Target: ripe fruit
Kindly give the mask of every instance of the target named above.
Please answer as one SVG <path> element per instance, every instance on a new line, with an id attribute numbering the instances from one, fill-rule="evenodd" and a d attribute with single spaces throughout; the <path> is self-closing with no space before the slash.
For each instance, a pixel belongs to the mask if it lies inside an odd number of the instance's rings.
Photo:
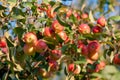
<path id="1" fill-rule="evenodd" d="M 79 74 L 81 70 L 81 69 L 79 65 L 74 65 L 76 64 L 72 63 L 68 65 L 68 72 L 75 74 Z"/>
<path id="2" fill-rule="evenodd" d="M 50 56 L 51 54 L 51 58 L 54 60 L 57 60 L 61 57 L 62 53 L 61 55 L 61 50 L 52 50 Z"/>
<path id="3" fill-rule="evenodd" d="M 98 26 L 96 26 L 92 28 L 92 32 L 95 33 L 99 33 L 103 30 Z"/>
<path id="4" fill-rule="evenodd" d="M 102 61 L 98 64 L 97 65 L 96 67 L 100 70 L 104 69 L 104 68 L 106 64 L 104 61 Z"/>
<path id="5" fill-rule="evenodd" d="M 98 52 L 94 53 L 93 55 L 93 53 L 89 53 L 88 55 L 89 59 L 93 60 L 94 61 L 98 60 L 99 56 Z"/>
<path id="6" fill-rule="evenodd" d="M 6 47 L 6 42 L 2 40 L 0 42 L 0 48 L 2 48 Z"/>
<path id="7" fill-rule="evenodd" d="M 80 19 L 80 15 L 76 12 L 74 12 L 73 14 L 79 21 Z"/>
<path id="8" fill-rule="evenodd" d="M 97 24 L 98 24 L 103 27 L 104 27 L 106 23 L 106 19 L 104 17 L 100 17 L 99 19 L 98 17 Z"/>
<path id="9" fill-rule="evenodd" d="M 55 32 L 51 29 L 53 28 L 47 27 L 45 28 L 44 29 L 44 35 L 48 37 L 52 37 L 54 33 Z"/>
<path id="10" fill-rule="evenodd" d="M 93 55 L 95 53 L 99 51 L 100 45 L 98 41 L 91 41 L 88 45 L 88 49 L 89 53 Z"/>
<path id="11" fill-rule="evenodd" d="M 28 55 L 33 55 L 35 52 L 34 46 L 33 46 L 26 44 L 25 44 L 23 48 L 24 53 Z"/>
<path id="12" fill-rule="evenodd" d="M 78 46 L 78 48 L 82 49 L 81 50 L 81 54 L 85 56 L 89 55 L 88 54 L 88 49 L 86 45 L 82 43 L 81 42 Z"/>
<path id="13" fill-rule="evenodd" d="M 64 29 L 65 28 L 61 25 L 59 23 L 56 19 L 54 22 L 53 20 L 52 26 L 53 30 L 57 33 L 63 31 Z"/>
<path id="14" fill-rule="evenodd" d="M 57 62 L 53 60 L 49 60 L 48 62 L 50 69 L 50 71 L 57 71 L 59 67 Z"/>
<path id="15" fill-rule="evenodd" d="M 81 16 L 82 19 L 84 19 L 88 18 L 88 14 L 87 13 L 83 13 Z"/>
<path id="16" fill-rule="evenodd" d="M 37 37 L 36 34 L 33 33 L 33 32 L 29 32 L 25 34 L 23 38 L 23 41 L 27 44 L 31 45 L 35 45 L 36 41 L 37 41 Z"/>
<path id="17" fill-rule="evenodd" d="M 82 34 L 86 34 L 90 33 L 90 27 L 86 24 L 82 24 L 78 27 L 78 31 Z"/>
<path id="18" fill-rule="evenodd" d="M 120 54 L 115 54 L 113 59 L 113 63 L 117 65 L 120 65 Z"/>
<path id="19" fill-rule="evenodd" d="M 72 63 L 68 65 L 68 72 L 73 72 L 75 68 L 74 65 L 75 67 L 74 63 Z"/>
<path id="20" fill-rule="evenodd" d="M 67 15 L 65 16 L 69 18 L 72 14 L 72 10 L 68 10 L 66 14 Z"/>
<path id="21" fill-rule="evenodd" d="M 81 70 L 80 66 L 78 64 L 77 66 L 76 64 L 75 69 L 73 73 L 75 74 L 79 74 Z"/>
<path id="22" fill-rule="evenodd" d="M 39 70 L 39 74 L 44 78 L 48 78 L 52 76 L 52 73 L 47 71 L 44 69 L 40 68 Z"/>
<path id="23" fill-rule="evenodd" d="M 67 34 L 63 31 L 59 32 L 58 34 L 62 40 L 66 41 L 68 38 Z"/>
<path id="24" fill-rule="evenodd" d="M 36 52 L 40 52 L 39 53 L 46 51 L 48 47 L 46 43 L 42 40 L 41 39 L 37 41 L 35 47 Z"/>
<path id="25" fill-rule="evenodd" d="M 5 48 L 1 48 L 1 51 L 6 54 L 7 52 L 8 54 L 8 48 L 4 47 Z"/>

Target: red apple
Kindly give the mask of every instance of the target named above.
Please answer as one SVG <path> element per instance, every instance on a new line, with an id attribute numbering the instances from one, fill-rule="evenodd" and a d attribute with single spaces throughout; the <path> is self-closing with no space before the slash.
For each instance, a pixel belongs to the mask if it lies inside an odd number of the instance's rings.
<path id="1" fill-rule="evenodd" d="M 88 50 L 90 54 L 93 54 L 99 51 L 100 47 L 100 45 L 98 41 L 91 41 L 88 45 Z"/>
<path id="2" fill-rule="evenodd" d="M 81 54 L 85 56 L 89 55 L 88 54 L 88 49 L 86 45 L 82 43 L 80 43 L 79 45 L 78 43 L 78 48 L 81 49 Z"/>
<path id="3" fill-rule="evenodd" d="M 75 68 L 75 67 L 74 63 L 72 63 L 68 65 L 68 72 L 73 72 Z"/>
<path id="4" fill-rule="evenodd" d="M 8 54 L 8 48 L 6 47 L 2 48 L 1 47 L 1 51 L 6 54 L 7 52 Z"/>
<path id="5" fill-rule="evenodd" d="M 78 27 L 78 31 L 82 34 L 86 34 L 90 33 L 90 27 L 86 24 L 82 24 Z"/>
<path id="6" fill-rule="evenodd" d="M 58 34 L 62 40 L 66 41 L 68 38 L 67 34 L 63 31 L 59 32 Z"/>
<path id="7" fill-rule="evenodd" d="M 72 73 L 77 75 L 78 74 L 80 73 L 81 69 L 79 65 L 72 63 L 68 65 L 68 72 Z"/>
<path id="8" fill-rule="evenodd" d="M 39 74 L 44 78 L 50 78 L 52 75 L 52 73 L 45 70 L 46 69 L 39 68 Z"/>
<path id="9" fill-rule="evenodd" d="M 64 27 L 60 24 L 59 23 L 56 19 L 54 22 L 53 20 L 52 26 L 53 30 L 57 33 L 58 33 L 64 30 Z"/>
<path id="10" fill-rule="evenodd" d="M 54 60 L 49 60 L 48 62 L 50 69 L 50 71 L 57 71 L 59 67 L 57 62 Z"/>
<path id="11" fill-rule="evenodd" d="M 73 73 L 76 75 L 80 73 L 81 69 L 79 65 L 75 65 L 75 69 Z"/>
<path id="12" fill-rule="evenodd" d="M 42 40 L 41 39 L 37 41 L 35 45 L 35 49 L 37 53 L 38 51 L 40 53 L 46 51 L 48 47 L 46 43 Z"/>
<path id="13" fill-rule="evenodd" d="M 61 55 L 62 57 L 61 50 L 55 50 L 57 49 L 53 50 L 52 49 L 50 56 L 51 54 L 51 59 L 56 60 L 60 59 Z"/>
<path id="14" fill-rule="evenodd" d="M 97 24 L 98 24 L 102 27 L 104 27 L 106 23 L 106 19 L 104 17 L 100 17 L 99 19 L 98 17 Z"/>
<path id="15" fill-rule="evenodd" d="M 113 63 L 117 65 L 120 65 L 120 54 L 115 54 L 113 59 Z"/>
<path id="16" fill-rule="evenodd" d="M 88 56 L 88 58 L 94 61 L 98 60 L 99 56 L 98 52 L 94 53 L 93 55 L 93 53 L 89 53 Z"/>
<path id="17" fill-rule="evenodd" d="M 6 42 L 1 40 L 0 43 L 0 48 L 2 48 L 6 47 Z"/>
<path id="18" fill-rule="evenodd" d="M 97 26 L 96 26 L 92 28 L 92 32 L 95 33 L 100 33 L 102 31 L 101 27 Z"/>
<path id="19" fill-rule="evenodd" d="M 33 55 L 35 53 L 35 49 L 34 46 L 26 44 L 25 44 L 23 48 L 24 53 L 28 55 Z"/>
<path id="20" fill-rule="evenodd" d="M 71 9 L 67 11 L 66 16 L 67 17 L 69 18 L 72 14 L 72 10 Z"/>
<path id="21" fill-rule="evenodd" d="M 23 41 L 27 44 L 31 45 L 35 45 L 36 41 L 37 43 L 37 38 L 36 34 L 32 32 L 29 32 L 25 34 L 23 38 Z"/>
<path id="22" fill-rule="evenodd" d="M 88 18 L 88 14 L 87 13 L 83 13 L 81 16 L 82 19 L 84 19 Z"/>
<path id="23" fill-rule="evenodd" d="M 45 27 L 44 30 L 44 35 L 48 37 L 52 37 L 54 33 L 53 29 L 50 27 Z"/>
<path id="24" fill-rule="evenodd" d="M 96 67 L 100 70 L 104 69 L 104 68 L 106 65 L 107 64 L 103 61 L 102 60 L 99 64 L 98 63 Z"/>

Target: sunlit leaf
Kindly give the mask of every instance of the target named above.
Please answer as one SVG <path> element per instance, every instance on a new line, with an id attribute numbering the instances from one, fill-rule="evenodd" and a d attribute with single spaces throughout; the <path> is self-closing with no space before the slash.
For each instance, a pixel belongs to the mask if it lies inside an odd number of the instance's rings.
<path id="1" fill-rule="evenodd" d="M 113 16 L 109 18 L 109 20 L 120 21 L 120 16 Z"/>

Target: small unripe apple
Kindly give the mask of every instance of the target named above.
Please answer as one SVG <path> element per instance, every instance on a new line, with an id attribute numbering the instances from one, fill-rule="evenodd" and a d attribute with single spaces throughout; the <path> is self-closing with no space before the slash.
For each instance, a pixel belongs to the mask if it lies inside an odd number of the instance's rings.
<path id="1" fill-rule="evenodd" d="M 113 63 L 116 65 L 120 65 L 120 54 L 115 54 L 113 59 Z"/>
<path id="2" fill-rule="evenodd" d="M 91 41 L 88 45 L 88 50 L 90 54 L 93 54 L 99 51 L 100 47 L 100 45 L 98 41 Z"/>
<path id="3" fill-rule="evenodd" d="M 37 41 L 35 45 L 35 49 L 37 53 L 38 51 L 40 53 L 46 51 L 48 47 L 46 43 L 42 40 L 41 39 Z"/>
<path id="4" fill-rule="evenodd" d="M 53 20 L 52 26 L 53 30 L 57 33 L 58 33 L 64 30 L 64 28 L 56 19 L 54 22 Z"/>
<path id="5" fill-rule="evenodd" d="M 97 26 L 96 26 L 92 28 L 92 32 L 95 33 L 100 33 L 102 31 L 101 27 Z"/>
<path id="6" fill-rule="evenodd" d="M 44 30 L 44 34 L 43 32 L 44 36 L 51 37 L 53 36 L 54 32 L 52 28 L 50 27 L 45 27 Z"/>
<path id="7" fill-rule="evenodd" d="M 31 45 L 35 45 L 36 41 L 37 41 L 37 37 L 35 33 L 31 32 L 29 32 L 25 34 L 23 38 L 23 41 L 27 44 Z"/>
<path id="8" fill-rule="evenodd" d="M 34 46 L 26 44 L 25 44 L 23 48 L 24 53 L 28 55 L 33 55 L 35 53 L 35 49 Z"/>
<path id="9" fill-rule="evenodd" d="M 104 17 L 100 17 L 99 19 L 98 17 L 97 24 L 98 24 L 102 27 L 104 27 L 106 23 L 106 19 Z"/>
<path id="10" fill-rule="evenodd" d="M 82 34 L 86 34 L 90 33 L 90 27 L 86 24 L 82 24 L 78 27 L 78 31 Z"/>
<path id="11" fill-rule="evenodd" d="M 60 59 L 60 58 L 62 55 L 61 50 L 52 50 L 50 56 L 51 54 L 51 59 L 56 60 Z"/>

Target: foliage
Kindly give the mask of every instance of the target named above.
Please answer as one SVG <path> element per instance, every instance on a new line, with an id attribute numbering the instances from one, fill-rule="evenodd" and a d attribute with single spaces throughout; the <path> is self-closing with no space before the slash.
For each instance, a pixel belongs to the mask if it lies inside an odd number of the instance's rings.
<path id="1" fill-rule="evenodd" d="M 3 80 L 21 80 L 25 79 L 26 80 L 39 80 L 48 79 L 56 74 L 58 74 L 63 70 L 68 80 L 72 78 L 76 80 L 120 80 L 119 74 L 120 66 L 119 68 L 120 62 L 119 55 L 116 58 L 116 54 L 119 54 L 120 54 L 119 50 L 120 46 L 120 39 L 119 35 L 120 33 L 118 24 L 120 20 L 120 16 L 113 16 L 107 19 L 102 16 L 97 19 L 93 16 L 94 9 L 93 11 L 89 10 L 86 13 L 86 10 L 77 10 L 63 5 L 59 2 L 48 1 L 46 0 L 40 4 L 37 3 L 37 0 L 30 0 L 26 1 L 18 0 L 2 0 L 0 6 L 0 29 L 3 34 L 0 38 L 0 78 Z M 65 62 L 65 67 L 63 68 L 62 67 Z M 102 21 L 99 19 L 103 18 Z M 68 64 L 73 64 L 72 66 Z"/>

